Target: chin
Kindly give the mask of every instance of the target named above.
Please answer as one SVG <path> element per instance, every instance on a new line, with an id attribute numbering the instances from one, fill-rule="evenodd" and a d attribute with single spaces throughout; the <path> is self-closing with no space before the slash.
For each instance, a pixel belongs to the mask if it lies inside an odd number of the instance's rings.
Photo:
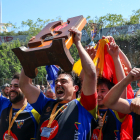
<path id="1" fill-rule="evenodd" d="M 98 103 L 98 108 L 105 108 L 105 106 L 103 104 L 99 105 Z"/>

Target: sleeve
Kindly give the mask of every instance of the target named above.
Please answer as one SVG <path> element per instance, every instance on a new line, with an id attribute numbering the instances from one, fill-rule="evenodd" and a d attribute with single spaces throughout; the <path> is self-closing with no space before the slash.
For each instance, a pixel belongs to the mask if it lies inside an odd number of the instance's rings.
<path id="1" fill-rule="evenodd" d="M 130 105 L 133 99 L 125 99 L 127 100 Z"/>
<path id="2" fill-rule="evenodd" d="M 97 93 L 95 93 L 91 95 L 89 95 L 87 96 L 82 93 L 81 96 L 81 98 L 79 100 L 82 106 L 89 112 L 93 115 L 96 120 L 97 118 Z"/>
<path id="3" fill-rule="evenodd" d="M 30 105 L 41 115 L 42 111 L 44 107 L 47 103 L 49 101 L 53 99 L 48 98 L 44 95 L 42 91 L 41 91 L 39 96 L 36 102 Z"/>
<path id="4" fill-rule="evenodd" d="M 0 116 L 2 111 L 2 110 L 7 107 L 8 107 L 8 106 L 10 103 L 9 99 L 6 98 L 1 95 L 0 98 Z"/>

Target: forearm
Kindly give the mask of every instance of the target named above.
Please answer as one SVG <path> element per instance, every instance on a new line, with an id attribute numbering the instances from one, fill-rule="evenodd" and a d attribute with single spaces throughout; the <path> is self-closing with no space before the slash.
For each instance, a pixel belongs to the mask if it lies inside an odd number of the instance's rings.
<path id="1" fill-rule="evenodd" d="M 23 93 L 26 97 L 29 103 L 35 103 L 39 95 L 40 91 L 40 90 L 33 85 L 32 86 L 31 79 L 30 78 L 26 76 L 23 69 L 22 70 L 20 76 L 19 82 L 19 86 Z"/>
<path id="2" fill-rule="evenodd" d="M 128 77 L 125 77 L 123 80 L 118 83 L 113 87 L 112 87 L 105 97 L 103 101 L 105 106 L 110 107 L 113 105 L 115 105 L 123 92 L 129 83 L 131 82 Z"/>
<path id="3" fill-rule="evenodd" d="M 119 55 L 121 60 L 122 60 L 124 64 L 128 69 L 128 73 L 131 71 L 132 67 L 130 62 L 126 56 L 122 51 L 120 48 Z"/>
<path id="4" fill-rule="evenodd" d="M 81 42 L 77 43 L 79 44 L 76 44 L 79 54 L 80 58 L 81 58 L 81 62 L 83 70 L 84 76 L 82 86 L 82 90 L 85 95 L 91 95 L 95 93 L 96 91 L 97 78 L 96 77 L 96 71 L 95 66 L 92 60 L 86 51 L 82 46 Z"/>
<path id="5" fill-rule="evenodd" d="M 96 69 L 94 64 L 92 60 L 88 54 L 83 47 L 80 41 L 78 41 L 76 45 L 78 50 L 79 55 L 81 59 L 82 69 L 83 67 L 84 75 L 86 75 L 95 76 L 96 74 Z"/>
<path id="6" fill-rule="evenodd" d="M 76 28 L 73 27 L 69 30 L 75 34 L 74 41 L 75 44 L 77 48 L 79 55 L 81 59 L 81 62 L 84 74 L 84 78 L 82 84 L 82 90 L 85 96 L 86 94 L 86 96 L 94 94 L 96 91 L 97 80 L 96 77 L 96 69 L 94 64 L 92 60 L 86 51 L 83 47 L 81 43 L 81 34 L 82 36 L 81 32 L 76 29 Z"/>
<path id="7" fill-rule="evenodd" d="M 120 82 L 124 77 L 125 79 L 125 75 L 121 62 L 120 63 L 120 58 L 119 57 L 115 57 L 113 60 L 114 62 L 115 70 L 117 81 Z M 126 99 L 127 97 L 127 90 L 125 87 L 125 89 L 121 95 L 121 99 L 122 98 Z"/>
<path id="8" fill-rule="evenodd" d="M 31 84 L 31 79 L 25 75 L 23 68 L 21 71 L 19 82 L 19 87 L 22 88 L 23 86 L 27 84 Z"/>

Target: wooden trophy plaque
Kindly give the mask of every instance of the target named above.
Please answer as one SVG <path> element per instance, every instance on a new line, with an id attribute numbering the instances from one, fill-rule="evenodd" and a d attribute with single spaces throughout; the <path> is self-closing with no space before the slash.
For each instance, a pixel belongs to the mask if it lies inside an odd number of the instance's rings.
<path id="1" fill-rule="evenodd" d="M 57 65 L 61 67 L 64 71 L 69 72 L 71 71 L 74 63 L 74 61 L 71 55 L 70 54 L 69 49 L 73 43 L 73 37 L 69 31 L 69 29 L 73 26 L 74 26 L 80 31 L 82 30 L 86 23 L 86 19 L 82 16 L 76 16 L 78 17 L 69 18 L 67 21 L 67 22 L 60 21 L 52 22 L 45 26 L 45 28 L 38 33 L 32 41 L 29 41 L 28 46 L 30 48 L 23 47 L 25 46 L 21 47 L 12 49 L 12 50 L 18 58 L 23 68 L 26 75 L 30 78 L 35 78 L 36 74 L 35 69 L 40 66 L 49 65 Z"/>

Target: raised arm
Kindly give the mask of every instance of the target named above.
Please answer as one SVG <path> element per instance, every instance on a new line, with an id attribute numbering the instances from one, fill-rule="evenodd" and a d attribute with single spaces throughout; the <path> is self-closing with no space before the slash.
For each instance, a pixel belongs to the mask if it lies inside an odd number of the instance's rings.
<path id="1" fill-rule="evenodd" d="M 94 57 L 95 58 L 97 50 L 97 46 L 95 49 L 94 46 L 88 45 L 87 47 L 86 45 L 86 50 L 89 55 L 93 61 Z M 84 73 L 83 68 L 80 74 L 80 76 L 83 80 L 84 78 Z M 96 71 L 96 76 L 97 74 L 97 69 Z M 98 44 L 97 45 L 98 47 Z"/>
<path id="2" fill-rule="evenodd" d="M 96 69 L 94 64 L 92 60 L 86 51 L 83 47 L 81 43 L 81 37 L 82 33 L 75 28 L 72 28 L 69 30 L 75 34 L 74 42 L 78 50 L 79 55 L 81 59 L 81 62 L 84 74 L 82 89 L 84 94 L 86 95 L 90 95 L 96 92 L 96 85 L 97 81 L 96 74 Z"/>
<path id="3" fill-rule="evenodd" d="M 19 81 L 19 86 L 22 91 L 30 104 L 33 103 L 35 103 L 37 100 L 39 96 L 40 92 L 40 90 L 36 87 L 33 85 L 32 86 L 31 79 L 26 76 L 23 69 L 22 69 Z"/>
<path id="4" fill-rule="evenodd" d="M 130 62 L 126 56 L 122 51 L 123 50 L 119 49 L 119 54 L 120 58 L 125 66 L 126 67 L 127 67 L 128 74 L 131 70 L 133 68 L 131 67 L 131 63 Z M 113 37 L 112 36 L 108 36 L 106 37 L 105 36 L 101 37 L 104 38 L 102 39 L 107 38 L 111 44 L 111 42 L 114 43 L 115 43 L 115 41 Z"/>
<path id="5" fill-rule="evenodd" d="M 120 58 L 127 69 L 128 73 L 131 71 L 132 67 L 130 62 L 126 56 L 122 51 L 120 48 L 119 51 L 120 49 L 119 54 Z"/>
<path id="6" fill-rule="evenodd" d="M 111 42 L 109 47 L 108 43 L 107 45 L 106 43 L 108 52 L 110 54 L 113 60 L 115 68 L 115 71 L 118 82 L 122 80 L 124 77 L 125 79 L 125 74 L 120 60 L 119 55 L 119 47 L 120 46 L 116 45 L 116 43 Z M 122 98 L 126 99 L 127 97 L 127 89 L 125 89 L 121 95 L 121 99 Z"/>
<path id="7" fill-rule="evenodd" d="M 121 95 L 123 91 L 127 86 L 130 82 L 140 79 L 140 68 L 135 68 L 133 69 L 132 69 L 128 75 L 121 81 L 114 86 L 108 93 L 105 97 L 103 101 L 104 103 L 104 105 L 113 110 L 115 110 L 119 112 L 127 114 L 131 112 L 130 107 L 130 106 L 127 100 L 120 98 Z"/>

